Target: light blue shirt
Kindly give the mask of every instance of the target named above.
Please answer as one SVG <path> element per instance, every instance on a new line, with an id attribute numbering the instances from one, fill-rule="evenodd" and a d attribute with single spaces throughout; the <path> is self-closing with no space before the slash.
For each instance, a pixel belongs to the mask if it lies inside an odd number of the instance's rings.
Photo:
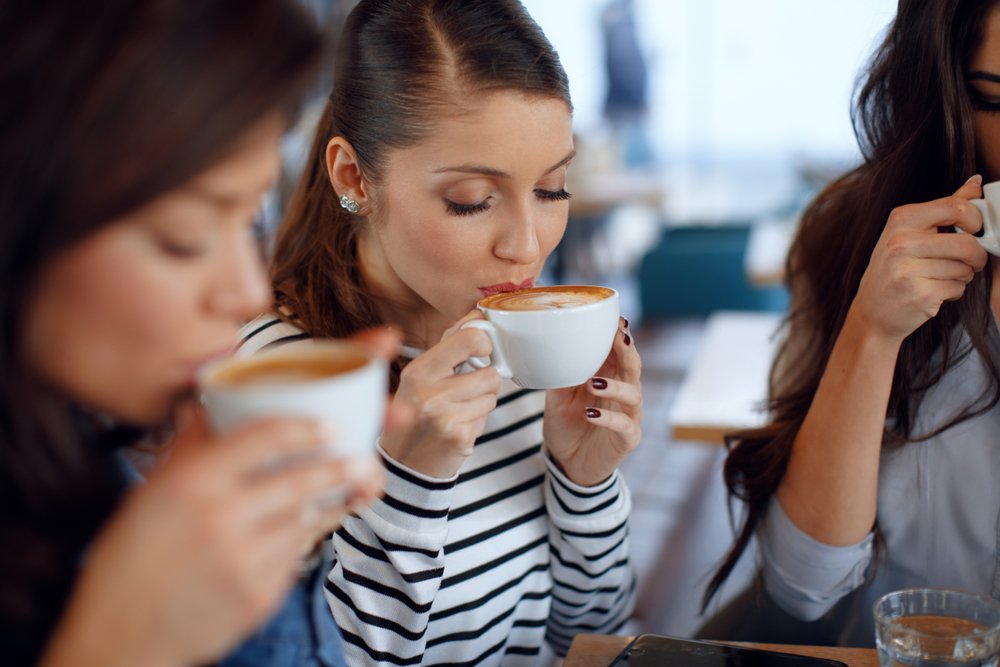
<path id="1" fill-rule="evenodd" d="M 788 518 L 777 499 L 773 497 L 759 535 L 764 584 L 771 597 L 790 614 L 807 621 L 818 619 L 844 596 L 860 588 L 848 624 L 840 630 L 839 639 L 842 645 L 871 645 L 874 640 L 872 605 L 885 592 L 909 587 L 932 586 L 955 588 L 1000 598 L 1000 406 L 994 406 L 981 415 L 965 421 L 928 440 L 908 443 L 901 448 L 882 450 L 877 505 L 878 523 L 887 545 L 883 561 L 875 563 L 872 533 L 854 545 L 836 547 L 817 542 L 795 526 Z M 947 422 L 977 399 L 988 383 L 981 357 L 973 352 L 955 366 L 927 393 L 919 409 L 914 434 L 926 433 Z M 995 353 L 1000 359 L 1000 335 L 994 325 L 992 341 Z M 865 584 L 870 570 L 871 582 Z"/>

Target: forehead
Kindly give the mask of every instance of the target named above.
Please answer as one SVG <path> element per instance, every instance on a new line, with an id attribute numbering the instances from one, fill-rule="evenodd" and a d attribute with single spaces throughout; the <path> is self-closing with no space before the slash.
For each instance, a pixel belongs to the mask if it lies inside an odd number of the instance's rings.
<path id="1" fill-rule="evenodd" d="M 395 151 L 389 156 L 390 165 L 419 163 L 432 171 L 445 166 L 472 163 L 483 164 L 509 173 L 542 165 L 547 169 L 561 160 L 573 149 L 572 115 L 566 102 L 558 98 L 507 91 L 487 93 L 473 104 L 465 105 L 460 113 L 444 116 L 437 120 L 429 135 L 415 145 Z"/>
<path id="2" fill-rule="evenodd" d="M 1000 3 L 996 3 L 987 13 L 983 27 L 981 43 L 974 53 L 970 65 L 970 69 L 1000 74 Z"/>

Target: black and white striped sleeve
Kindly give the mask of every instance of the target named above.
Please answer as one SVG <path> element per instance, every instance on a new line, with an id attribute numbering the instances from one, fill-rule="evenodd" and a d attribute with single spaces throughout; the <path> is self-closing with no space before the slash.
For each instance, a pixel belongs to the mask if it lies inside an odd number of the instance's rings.
<path id="1" fill-rule="evenodd" d="M 630 493 L 617 470 L 608 480 L 594 487 L 582 487 L 571 482 L 546 455 L 547 475 L 545 498 L 551 524 L 550 533 L 551 568 L 553 580 L 553 597 L 546 638 L 559 655 L 565 655 L 575 635 L 579 633 L 617 634 L 631 615 L 635 599 L 635 578 L 629 561 L 628 518 L 631 507 Z"/>
<path id="2" fill-rule="evenodd" d="M 385 495 L 356 516 L 349 517 L 333 536 L 334 565 L 326 580 L 326 597 L 344 639 L 345 656 L 350 665 L 417 665 L 422 661 L 431 606 L 440 586 L 444 570 L 444 546 L 448 532 L 448 514 L 456 479 L 440 480 L 421 475 L 394 462 L 384 451 L 380 451 L 387 471 Z"/>

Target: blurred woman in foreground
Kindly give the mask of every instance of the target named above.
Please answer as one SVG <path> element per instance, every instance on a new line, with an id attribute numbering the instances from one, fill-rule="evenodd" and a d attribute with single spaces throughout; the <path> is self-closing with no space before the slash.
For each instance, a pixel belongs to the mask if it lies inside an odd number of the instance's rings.
<path id="1" fill-rule="evenodd" d="M 0 18 L 0 101 L 4 132 L 0 142 L 0 308 L 0 509 L 0 654 L 5 664 L 169 666 L 217 662 L 277 611 L 297 578 L 302 545 L 314 541 L 334 525 L 343 507 L 324 517 L 306 510 L 321 490 L 350 481 L 338 463 L 321 458 L 324 425 L 298 420 L 267 420 L 220 438 L 209 435 L 197 415 L 188 417 L 171 454 L 144 483 L 130 487 L 119 450 L 191 398 L 195 368 L 230 348 L 239 325 L 267 305 L 269 292 L 251 229 L 254 213 L 278 172 L 278 141 L 319 58 L 321 43 L 314 26 L 294 3 L 269 0 L 215 0 L 188 4 L 162 0 L 114 0 L 93 5 L 69 2 L 12 3 Z M 325 632 L 324 664 L 340 664 L 339 641 L 332 623 Z M 263 474 L 269 463 L 282 454 L 303 457 L 312 463 Z M 364 498 L 375 495 L 371 482 L 354 480 Z M 287 610 L 305 619 L 307 608 Z"/>

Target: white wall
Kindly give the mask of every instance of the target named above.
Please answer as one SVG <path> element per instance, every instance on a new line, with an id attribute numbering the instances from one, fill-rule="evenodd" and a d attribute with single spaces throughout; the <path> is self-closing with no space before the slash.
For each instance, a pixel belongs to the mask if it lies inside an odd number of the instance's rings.
<path id="1" fill-rule="evenodd" d="M 800 156 L 829 160 L 853 159 L 857 152 L 849 118 L 850 96 L 856 76 L 895 10 L 897 0 L 635 0 L 641 23 L 641 38 L 650 63 L 651 131 L 659 155 L 667 160 L 766 159 Z M 600 125 L 604 87 L 599 15 L 604 0 L 522 0 L 559 52 L 571 80 L 578 130 L 586 132 Z"/>

